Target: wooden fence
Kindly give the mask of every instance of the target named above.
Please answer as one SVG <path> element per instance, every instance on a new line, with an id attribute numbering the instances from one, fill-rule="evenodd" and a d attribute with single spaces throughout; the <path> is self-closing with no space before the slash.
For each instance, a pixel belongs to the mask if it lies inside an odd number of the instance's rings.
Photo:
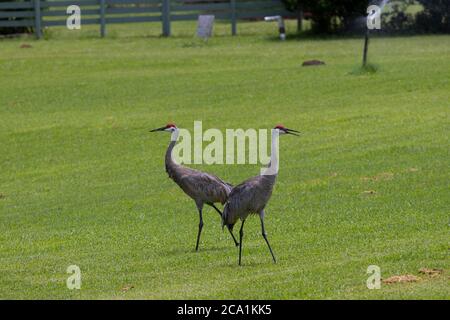
<path id="1" fill-rule="evenodd" d="M 28 27 L 33 28 L 37 38 L 41 38 L 43 27 L 66 26 L 68 16 L 67 7 L 73 5 L 79 6 L 81 10 L 81 25 L 98 24 L 100 29 L 100 34 L 103 38 L 106 33 L 106 28 L 108 24 L 120 23 L 157 22 L 161 23 L 163 36 L 170 36 L 172 21 L 197 20 L 199 14 L 213 14 L 217 19 L 231 21 L 231 33 L 235 35 L 238 20 L 247 19 L 260 19 L 268 15 L 281 15 L 285 17 L 295 17 L 294 13 L 286 11 L 280 0 L 24 0 L 19 2 L 0 2 L 0 27 Z"/>

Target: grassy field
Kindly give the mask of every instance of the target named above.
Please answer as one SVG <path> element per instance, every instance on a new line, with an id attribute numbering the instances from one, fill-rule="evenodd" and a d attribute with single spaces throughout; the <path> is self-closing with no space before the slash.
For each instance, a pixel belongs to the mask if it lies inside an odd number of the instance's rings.
<path id="1" fill-rule="evenodd" d="M 361 59 L 362 39 L 276 41 L 276 26 L 267 24 L 240 25 L 240 36 L 228 37 L 229 25 L 217 25 L 216 36 L 206 44 L 193 38 L 195 25 L 174 24 L 175 38 L 159 39 L 160 26 L 140 28 L 129 37 L 126 27 L 108 28 L 109 38 L 98 40 L 98 28 L 85 28 L 79 33 L 59 30 L 47 32 L 48 41 L 27 39 L 0 40 L 0 298 L 103 299 L 205 298 L 262 299 L 367 299 L 450 298 L 449 273 L 449 178 L 450 36 L 435 36 L 372 39 L 369 60 L 379 68 L 375 74 L 357 73 Z M 173 120 L 180 127 L 192 129 L 194 120 L 203 120 L 203 128 L 270 128 L 279 122 L 303 132 L 301 137 L 282 137 L 280 145 L 281 161 L 279 178 L 267 210 L 266 228 L 279 263 L 273 264 L 260 232 L 259 218 L 248 219 L 242 268 L 237 266 L 237 252 L 214 211 L 207 208 L 200 252 L 194 251 L 198 220 L 195 204 L 165 175 L 164 153 L 169 141 L 168 134 L 151 134 L 147 131 Z M 259 165 L 196 165 L 234 184 L 259 173 Z M 366 289 L 367 267 L 373 263 L 381 268 L 382 277 L 411 274 L 422 278 L 417 283 L 383 284 L 380 290 Z M 66 284 L 68 265 L 79 265 L 82 273 L 82 290 L 68 290 Z M 431 277 L 417 273 L 423 267 L 444 269 L 443 275 Z M 303 68 L 301 63 L 307 59 L 323 59 L 326 66 Z M 30 43 L 33 48 L 19 48 L 24 43 Z"/>

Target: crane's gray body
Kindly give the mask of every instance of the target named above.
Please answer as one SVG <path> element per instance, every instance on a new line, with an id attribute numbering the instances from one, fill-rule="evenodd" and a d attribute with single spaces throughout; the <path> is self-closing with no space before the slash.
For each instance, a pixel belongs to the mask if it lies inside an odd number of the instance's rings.
<path id="1" fill-rule="evenodd" d="M 276 175 L 260 175 L 251 178 L 234 187 L 229 195 L 228 200 L 224 208 L 223 215 L 223 224 L 232 228 L 239 219 L 244 220 L 251 214 L 263 214 L 265 208 L 272 194 L 272 192 L 276 179 Z"/>
<path id="2" fill-rule="evenodd" d="M 223 181 L 216 176 L 193 169 L 182 166 L 174 162 L 171 155 L 172 154 L 172 150 L 176 142 L 172 140 L 166 152 L 165 161 L 166 171 L 171 179 L 190 197 L 195 201 L 198 207 L 202 207 L 205 203 L 209 204 L 218 203 L 224 204 L 226 201 L 232 189 L 231 185 Z"/>
<path id="3" fill-rule="evenodd" d="M 268 246 L 274 262 L 276 262 L 276 259 L 268 240 L 264 225 L 265 208 L 272 194 L 277 175 L 273 174 L 274 175 L 260 175 L 249 179 L 233 188 L 224 207 L 222 218 L 222 226 L 227 226 L 228 230 L 232 231 L 235 224 L 239 219 L 242 220 L 241 226 L 239 232 L 239 265 L 241 265 L 242 247 L 244 233 L 243 230 L 244 224 L 247 218 L 251 214 L 258 214 L 260 218 L 262 235 Z"/>
<path id="4" fill-rule="evenodd" d="M 182 166 L 173 161 L 172 156 L 172 151 L 176 143 L 176 139 L 173 139 L 170 143 L 165 156 L 165 163 L 166 171 L 171 179 L 191 198 L 195 201 L 199 214 L 199 219 L 200 219 L 196 245 L 196 251 L 198 251 L 200 237 L 203 226 L 203 217 L 202 215 L 204 204 L 207 204 L 212 207 L 222 216 L 222 212 L 213 204 L 219 202 L 223 205 L 227 200 L 233 186 L 225 182 L 216 176 L 193 169 Z M 229 231 L 236 246 L 238 245 L 231 229 Z"/>
<path id="5" fill-rule="evenodd" d="M 280 125 L 276 127 L 272 132 L 272 150 L 269 167 L 260 174 L 247 180 L 233 188 L 225 205 L 222 216 L 222 227 L 226 225 L 230 233 L 239 218 L 242 222 L 239 232 L 239 265 L 241 265 L 242 247 L 244 232 L 244 224 L 247 218 L 251 214 L 258 214 L 260 218 L 262 235 L 267 244 L 274 262 L 276 262 L 276 259 L 267 237 L 264 224 L 265 208 L 271 197 L 278 173 L 278 137 L 281 131 L 284 134 L 293 134 L 294 130 L 286 128 Z"/>

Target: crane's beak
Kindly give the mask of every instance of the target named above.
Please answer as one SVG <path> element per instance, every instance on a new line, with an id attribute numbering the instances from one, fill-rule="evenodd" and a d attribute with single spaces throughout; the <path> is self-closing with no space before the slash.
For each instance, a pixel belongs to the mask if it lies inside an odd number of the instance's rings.
<path id="1" fill-rule="evenodd" d="M 148 131 L 151 132 L 163 131 L 167 128 L 166 127 L 162 127 L 160 128 L 155 129 Z"/>
<path id="2" fill-rule="evenodd" d="M 297 134 L 301 132 L 295 130 L 286 128 L 286 134 L 290 134 L 292 135 L 299 136 L 299 134 Z"/>

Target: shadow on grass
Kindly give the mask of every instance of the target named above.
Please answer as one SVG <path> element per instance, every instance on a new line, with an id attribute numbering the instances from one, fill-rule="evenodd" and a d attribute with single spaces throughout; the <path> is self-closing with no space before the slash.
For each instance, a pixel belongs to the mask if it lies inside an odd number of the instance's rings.
<path id="1" fill-rule="evenodd" d="M 350 72 L 348 73 L 351 75 L 357 75 L 355 76 L 362 75 L 372 75 L 378 72 L 379 68 L 378 65 L 372 64 L 367 64 L 364 66 L 360 66 L 356 67 Z"/>
<path id="2" fill-rule="evenodd" d="M 177 248 L 169 250 L 165 252 L 168 255 L 192 254 L 201 254 L 201 252 L 222 252 L 227 249 L 227 246 L 223 246 L 219 247 L 219 246 L 210 247 L 204 246 L 206 247 L 199 247 L 199 251 L 195 251 L 195 249 L 193 245 L 192 248 L 182 247 Z"/>
<path id="3" fill-rule="evenodd" d="M 361 39 L 361 41 L 364 41 L 365 32 L 364 30 L 359 33 L 330 34 L 317 34 L 312 32 L 310 30 L 297 33 L 291 33 L 286 35 L 286 41 L 292 41 L 307 40 L 314 41 L 337 40 L 350 40 Z M 408 37 L 426 37 L 431 35 L 436 36 L 444 36 L 442 37 L 449 36 L 445 34 L 441 34 L 431 33 L 430 34 L 424 33 L 397 33 L 380 32 L 376 33 L 371 33 L 370 38 L 373 39 L 403 38 Z M 280 41 L 278 35 L 275 36 L 267 37 L 267 40 L 272 41 Z"/>
<path id="4" fill-rule="evenodd" d="M 262 259 L 252 259 L 249 257 L 248 259 L 244 259 L 244 257 L 242 257 L 242 264 L 243 265 L 239 266 L 238 261 L 238 255 L 237 253 L 235 259 L 231 260 L 224 260 L 222 263 L 218 264 L 218 266 L 226 268 L 234 269 L 238 268 L 238 269 L 242 268 L 242 269 L 258 267 L 264 266 L 268 267 L 269 266 L 275 266 L 278 264 L 274 264 L 272 260 L 266 259 L 268 260 Z"/>

